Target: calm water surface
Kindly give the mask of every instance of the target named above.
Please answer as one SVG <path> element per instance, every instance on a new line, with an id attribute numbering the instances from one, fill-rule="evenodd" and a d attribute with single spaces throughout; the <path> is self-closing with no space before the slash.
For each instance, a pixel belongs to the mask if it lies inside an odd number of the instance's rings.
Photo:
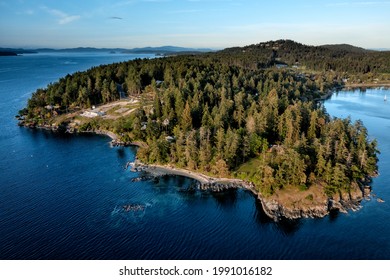
<path id="1" fill-rule="evenodd" d="M 379 203 L 374 199 L 363 202 L 361 211 L 326 217 L 322 219 L 305 219 L 277 224 L 268 219 L 252 194 L 241 190 L 220 194 L 187 191 L 194 181 L 180 177 L 168 177 L 156 182 L 131 182 L 138 175 L 124 169 L 125 162 L 134 159 L 135 150 L 131 148 L 110 148 L 109 138 L 96 136 L 61 136 L 48 132 L 19 128 L 14 118 L 20 108 L 24 107 L 32 91 L 67 74 L 93 66 L 134 58 L 128 55 L 41 54 L 16 57 L 0 57 L 0 259 L 390 259 L 390 177 L 387 171 L 390 166 L 390 103 L 383 101 L 384 94 L 390 97 L 390 91 L 382 89 L 338 93 L 324 104 L 331 115 L 361 119 L 368 128 L 370 136 L 378 139 L 381 152 L 379 166 L 381 175 L 373 180 L 374 193 L 387 202 Z M 144 210 L 126 213 L 121 207 L 127 204 L 141 204 Z"/>

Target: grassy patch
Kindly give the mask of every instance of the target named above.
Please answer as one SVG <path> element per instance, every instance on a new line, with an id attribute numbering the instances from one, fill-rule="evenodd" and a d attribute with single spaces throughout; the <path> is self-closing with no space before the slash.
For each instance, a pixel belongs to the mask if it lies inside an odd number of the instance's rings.
<path id="1" fill-rule="evenodd" d="M 120 106 L 118 105 L 116 106 L 115 106 L 106 111 L 106 114 L 112 115 L 117 113 L 115 111 L 123 107 Z"/>
<path id="2" fill-rule="evenodd" d="M 259 159 L 255 158 L 253 159 L 252 159 L 239 166 L 239 168 L 235 171 L 238 173 L 245 173 L 249 175 L 249 174 L 253 174 L 253 173 L 258 167 L 261 163 L 261 162 Z"/>
<path id="3" fill-rule="evenodd" d="M 123 107 L 130 109 L 139 108 L 140 106 L 140 104 L 138 103 L 134 103 L 132 104 L 128 104 L 125 106 Z"/>
<path id="4" fill-rule="evenodd" d="M 257 173 L 256 175 L 256 172 L 261 164 L 261 160 L 257 158 L 253 158 L 239 166 L 237 170 L 233 172 L 233 175 L 237 178 L 253 182 L 259 189 L 262 184 L 261 183 L 261 179 Z M 260 190 L 263 194 L 267 192 L 264 190 Z"/>

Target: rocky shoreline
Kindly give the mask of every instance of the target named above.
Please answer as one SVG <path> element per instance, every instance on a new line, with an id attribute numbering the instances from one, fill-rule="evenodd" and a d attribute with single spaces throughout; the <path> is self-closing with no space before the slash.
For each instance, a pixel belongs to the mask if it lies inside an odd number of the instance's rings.
<path id="1" fill-rule="evenodd" d="M 107 136 L 112 139 L 111 140 L 110 144 L 113 146 L 127 146 L 138 145 L 131 142 L 125 142 L 120 140 L 118 136 L 114 133 L 110 131 L 104 130 L 79 131 L 73 127 L 72 127 L 68 125 L 39 125 L 35 123 L 31 122 L 30 123 L 25 121 L 22 117 L 17 116 L 18 124 L 18 126 L 33 129 L 41 129 L 59 133 L 78 134 L 92 134 L 103 135 Z"/>
<path id="2" fill-rule="evenodd" d="M 349 83 L 345 84 L 343 88 L 348 89 L 365 88 L 379 88 L 381 87 L 386 88 L 390 88 L 390 82 L 369 82 L 367 83 Z"/>
<path id="3" fill-rule="evenodd" d="M 267 216 L 277 222 L 286 219 L 315 218 L 321 218 L 326 216 L 333 212 L 339 212 L 346 213 L 351 210 L 355 211 L 361 208 L 361 203 L 363 199 L 368 198 L 371 194 L 371 186 L 356 186 L 353 190 L 348 193 L 341 194 L 337 197 L 326 197 L 325 194 L 319 202 L 308 205 L 298 203 L 294 203 L 287 205 L 281 202 L 277 196 L 266 197 L 260 194 L 253 183 L 238 179 L 226 178 L 217 178 L 208 176 L 203 174 L 170 166 L 152 164 L 148 165 L 137 160 L 130 164 L 132 172 L 145 172 L 151 176 L 144 177 L 150 179 L 157 178 L 163 176 L 177 175 L 187 177 L 198 181 L 197 188 L 204 191 L 220 192 L 228 190 L 241 188 L 252 192 L 260 202 L 264 211 Z"/>
<path id="4" fill-rule="evenodd" d="M 175 175 L 182 176 L 193 179 L 199 182 L 198 186 L 200 190 L 210 190 L 218 192 L 234 188 L 243 188 L 251 191 L 256 194 L 255 187 L 253 183 L 238 179 L 225 178 L 221 178 L 211 177 L 204 174 L 188 170 L 166 165 L 149 164 L 145 164 L 137 160 L 136 161 L 127 165 L 127 167 L 131 167 L 131 171 L 136 172 L 145 172 L 151 175 L 151 177 L 159 177 L 167 175 Z"/>
<path id="5" fill-rule="evenodd" d="M 259 194 L 259 198 L 263 208 L 264 212 L 271 218 L 275 221 L 279 221 L 285 218 L 289 219 L 312 218 L 322 218 L 328 215 L 332 212 L 337 212 L 346 213 L 351 210 L 356 211 L 360 209 L 363 198 L 358 195 L 356 197 L 344 200 L 343 199 L 337 200 L 333 198 L 328 198 L 324 200 L 322 204 L 315 205 L 308 207 L 296 206 L 292 207 L 288 207 L 282 204 L 274 199 L 268 199 L 260 196 Z"/>

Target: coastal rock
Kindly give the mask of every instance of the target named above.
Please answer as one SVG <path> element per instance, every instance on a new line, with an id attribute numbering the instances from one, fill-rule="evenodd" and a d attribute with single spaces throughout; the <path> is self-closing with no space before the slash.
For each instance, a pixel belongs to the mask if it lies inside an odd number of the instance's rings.
<path id="1" fill-rule="evenodd" d="M 371 186 L 364 186 L 364 188 L 363 192 L 365 197 L 368 196 L 370 196 L 371 190 Z"/>
<path id="2" fill-rule="evenodd" d="M 355 192 L 350 192 L 349 195 L 350 199 L 354 201 L 361 201 L 364 197 L 365 195 L 363 191 L 359 189 L 360 190 L 353 191 Z"/>
<path id="3" fill-rule="evenodd" d="M 149 181 L 155 181 L 157 177 L 156 176 L 142 175 L 142 176 L 134 178 L 131 179 L 131 182 Z"/>
<path id="4" fill-rule="evenodd" d="M 296 201 L 296 203 L 285 205 L 276 199 L 274 198 L 266 198 L 258 195 L 259 199 L 266 214 L 275 221 L 279 221 L 285 218 L 289 219 L 310 218 L 321 218 L 327 215 L 332 211 L 336 211 L 346 213 L 350 210 L 355 211 L 361 208 L 360 202 L 363 198 L 362 191 L 359 189 L 346 193 L 341 193 L 334 197 L 319 201 L 310 205 Z"/>
<path id="5" fill-rule="evenodd" d="M 129 144 L 126 142 L 121 141 L 116 139 L 115 139 L 110 142 L 110 143 L 112 147 L 124 146 L 128 146 Z"/>
<path id="6" fill-rule="evenodd" d="M 317 218 L 326 216 L 329 212 L 329 208 L 327 204 L 322 205 L 318 205 L 311 207 L 298 207 L 300 206 L 287 207 L 281 204 L 277 200 L 271 199 L 259 198 L 261 202 L 263 209 L 267 215 L 275 221 L 279 221 L 285 218 L 289 219 L 310 218 Z"/>
<path id="7" fill-rule="evenodd" d="M 236 184 L 229 182 L 211 182 L 209 183 L 200 183 L 198 187 L 201 190 L 206 190 L 214 192 L 222 192 L 231 189 L 235 189 L 240 187 Z"/>
<path id="8" fill-rule="evenodd" d="M 281 192 L 277 192 L 269 197 L 263 197 L 256 189 L 253 183 L 237 179 L 219 178 L 215 178 L 191 171 L 170 166 L 150 165 L 143 164 L 137 161 L 131 164 L 132 170 L 137 172 L 142 171 L 148 174 L 157 180 L 162 176 L 169 175 L 179 175 L 188 177 L 198 181 L 195 187 L 191 187 L 191 192 L 195 189 L 214 192 L 222 192 L 231 189 L 243 188 L 252 191 L 258 198 L 266 215 L 275 221 L 279 221 L 283 219 L 321 218 L 327 215 L 332 211 L 336 211 L 346 213 L 350 210 L 354 211 L 360 208 L 360 203 L 365 196 L 371 192 L 371 187 L 366 187 L 358 186 L 358 184 L 352 185 L 349 192 L 340 192 L 331 197 L 326 196 L 322 189 L 322 186 L 306 191 L 300 191 L 295 188 L 286 188 Z"/>

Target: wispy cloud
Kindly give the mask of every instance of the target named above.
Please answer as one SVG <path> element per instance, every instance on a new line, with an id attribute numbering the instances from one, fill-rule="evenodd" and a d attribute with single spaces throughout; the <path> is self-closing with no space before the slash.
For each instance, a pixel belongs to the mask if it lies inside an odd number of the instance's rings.
<path id="1" fill-rule="evenodd" d="M 109 19 L 118 20 L 122 20 L 123 18 L 122 17 L 112 16 L 113 17 L 109 17 Z"/>
<path id="2" fill-rule="evenodd" d="M 82 16 L 78 15 L 70 15 L 60 10 L 50 8 L 43 6 L 42 9 L 50 14 L 54 16 L 58 19 L 58 23 L 61 25 L 67 24 L 77 20 Z"/>

